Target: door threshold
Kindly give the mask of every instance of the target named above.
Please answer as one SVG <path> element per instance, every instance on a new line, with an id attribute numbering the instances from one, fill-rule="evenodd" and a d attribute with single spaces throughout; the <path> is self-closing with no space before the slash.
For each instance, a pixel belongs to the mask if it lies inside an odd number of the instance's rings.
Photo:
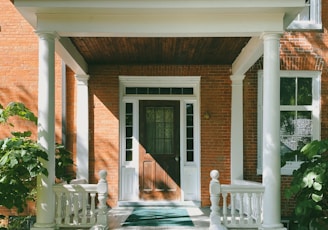
<path id="1" fill-rule="evenodd" d="M 200 202 L 201 201 L 118 201 L 118 207 L 148 207 L 152 206 L 169 207 L 201 207 Z"/>

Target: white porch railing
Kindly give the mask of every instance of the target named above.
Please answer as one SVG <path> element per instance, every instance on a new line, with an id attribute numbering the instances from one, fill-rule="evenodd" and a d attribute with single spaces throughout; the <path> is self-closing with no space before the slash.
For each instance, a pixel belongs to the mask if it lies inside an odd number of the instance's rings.
<path id="1" fill-rule="evenodd" d="M 55 219 L 56 227 L 85 228 L 90 228 L 95 226 L 99 226 L 98 229 L 105 229 L 108 227 L 107 212 L 107 205 L 106 203 L 108 191 L 106 176 L 107 178 L 107 173 L 104 169 L 99 172 L 100 179 L 98 184 L 57 184 L 53 186 L 56 198 L 56 215 Z M 97 196 L 98 204 L 96 208 L 96 198 Z"/>
<path id="2" fill-rule="evenodd" d="M 264 191 L 264 187 L 260 183 L 240 181 L 243 183 L 224 185 L 220 185 L 219 179 L 219 172 L 216 170 L 212 170 L 210 175 L 212 179 L 210 183 L 211 214 L 210 215 L 210 229 L 214 230 L 230 228 L 259 228 L 262 223 L 262 198 Z M 221 196 L 222 198 L 222 217 L 221 214 L 219 204 Z"/>

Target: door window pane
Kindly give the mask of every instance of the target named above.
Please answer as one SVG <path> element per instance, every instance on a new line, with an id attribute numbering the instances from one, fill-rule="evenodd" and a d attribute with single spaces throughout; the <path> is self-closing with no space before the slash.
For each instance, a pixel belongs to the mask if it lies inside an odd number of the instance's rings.
<path id="1" fill-rule="evenodd" d="M 174 126 L 174 107 L 146 107 L 146 132 L 147 152 L 154 154 L 173 154 Z"/>

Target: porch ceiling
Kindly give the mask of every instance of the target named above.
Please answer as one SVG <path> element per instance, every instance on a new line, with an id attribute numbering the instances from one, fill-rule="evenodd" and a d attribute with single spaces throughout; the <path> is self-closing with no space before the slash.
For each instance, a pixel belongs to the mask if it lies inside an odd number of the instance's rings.
<path id="1" fill-rule="evenodd" d="M 198 37 L 160 38 L 148 37 L 144 38 L 130 37 L 73 37 L 69 38 L 88 64 L 94 64 L 134 65 L 151 64 L 167 64 L 178 65 L 182 64 L 191 65 L 209 65 L 213 64 L 224 65 L 231 65 L 236 58 L 241 52 L 250 39 L 250 37 Z"/>

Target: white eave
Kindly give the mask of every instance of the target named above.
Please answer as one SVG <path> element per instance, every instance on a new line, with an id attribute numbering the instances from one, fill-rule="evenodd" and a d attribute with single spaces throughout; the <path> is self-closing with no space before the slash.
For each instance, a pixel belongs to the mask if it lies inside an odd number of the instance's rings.
<path id="1" fill-rule="evenodd" d="M 54 30 L 61 36 L 251 36 L 258 35 L 264 31 L 283 31 L 285 24 L 289 23 L 305 5 L 304 0 L 199 0 L 97 0 L 15 0 L 14 5 L 36 30 Z"/>
<path id="2" fill-rule="evenodd" d="M 262 52 L 259 38 L 263 32 L 275 32 L 282 33 L 305 5 L 305 0 L 175 0 L 15 0 L 14 5 L 31 25 L 38 31 L 55 31 L 61 38 L 66 37 L 253 37 L 248 45 L 234 63 L 233 68 L 237 74 L 241 74 L 258 59 Z M 87 72 L 87 66 L 68 41 L 62 40 L 60 50 L 66 57 L 70 57 L 73 65 L 79 65 L 78 71 Z"/>

